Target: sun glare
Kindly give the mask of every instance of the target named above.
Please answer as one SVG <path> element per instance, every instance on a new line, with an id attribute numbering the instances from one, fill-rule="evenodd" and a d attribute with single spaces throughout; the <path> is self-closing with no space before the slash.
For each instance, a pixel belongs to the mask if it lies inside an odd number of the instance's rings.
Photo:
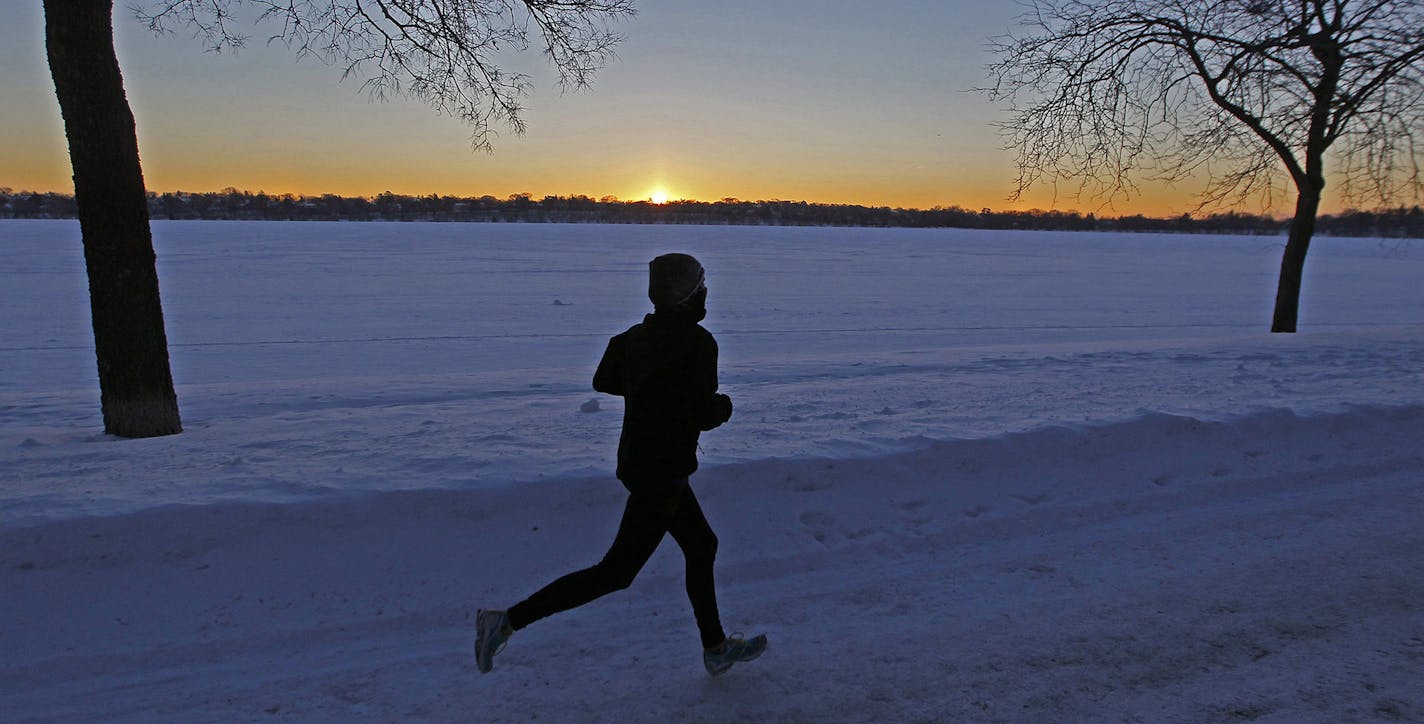
<path id="1" fill-rule="evenodd" d="M 653 191 L 650 195 L 650 201 L 654 204 L 661 205 L 667 203 L 669 199 L 669 196 L 666 190 L 660 188 Z"/>

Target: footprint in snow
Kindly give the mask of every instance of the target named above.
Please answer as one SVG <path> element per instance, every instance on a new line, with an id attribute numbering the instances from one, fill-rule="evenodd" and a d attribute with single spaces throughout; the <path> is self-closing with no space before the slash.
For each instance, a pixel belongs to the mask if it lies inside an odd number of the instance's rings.
<path id="1" fill-rule="evenodd" d="M 837 536 L 831 529 L 835 524 L 835 517 L 828 512 L 811 510 L 804 512 L 799 516 L 800 523 L 808 528 L 816 541 L 824 543 Z"/>
<path id="2" fill-rule="evenodd" d="M 1036 506 L 1047 501 L 1051 500 L 1051 495 L 1047 492 L 1035 494 L 1012 494 L 1010 497 L 1032 506 Z"/>

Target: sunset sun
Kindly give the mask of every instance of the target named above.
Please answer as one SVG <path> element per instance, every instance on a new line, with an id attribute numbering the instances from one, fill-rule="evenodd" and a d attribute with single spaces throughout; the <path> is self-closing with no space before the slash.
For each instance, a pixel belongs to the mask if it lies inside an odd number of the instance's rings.
<path id="1" fill-rule="evenodd" d="M 659 188 L 652 191 L 650 195 L 650 201 L 654 204 L 661 205 L 667 203 L 669 196 L 666 190 Z"/>

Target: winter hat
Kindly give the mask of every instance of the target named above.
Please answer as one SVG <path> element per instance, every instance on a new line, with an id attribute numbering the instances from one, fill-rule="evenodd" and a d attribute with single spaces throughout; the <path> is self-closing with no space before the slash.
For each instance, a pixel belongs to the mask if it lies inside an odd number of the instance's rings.
<path id="1" fill-rule="evenodd" d="M 648 296 L 656 307 L 675 307 L 687 301 L 703 288 L 705 275 L 702 265 L 692 256 L 679 253 L 669 253 L 657 257 L 649 263 L 649 281 Z"/>

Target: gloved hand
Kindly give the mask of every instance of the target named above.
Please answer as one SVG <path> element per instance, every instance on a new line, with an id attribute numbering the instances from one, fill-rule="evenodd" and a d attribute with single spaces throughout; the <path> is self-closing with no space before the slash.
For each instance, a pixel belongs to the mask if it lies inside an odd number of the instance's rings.
<path id="1" fill-rule="evenodd" d="M 733 404 L 731 399 L 728 395 L 718 393 L 715 399 L 715 408 L 718 412 L 718 416 L 723 423 L 729 420 L 733 412 Z"/>

